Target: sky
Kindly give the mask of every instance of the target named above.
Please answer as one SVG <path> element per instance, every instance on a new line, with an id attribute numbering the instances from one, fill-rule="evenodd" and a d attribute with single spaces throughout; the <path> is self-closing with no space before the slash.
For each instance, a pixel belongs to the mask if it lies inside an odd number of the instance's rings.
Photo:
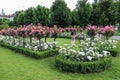
<path id="1" fill-rule="evenodd" d="M 52 4 L 55 0 L 0 0 L 0 15 L 2 11 L 3 8 L 5 13 L 5 14 L 9 15 L 7 14 L 12 14 L 16 12 L 17 11 L 21 10 L 25 10 L 30 7 L 36 7 L 37 5 L 41 5 L 46 7 L 49 8 L 50 8 Z M 72 10 L 74 9 L 77 2 L 77 0 L 65 0 L 65 2 L 66 2 L 68 7 Z M 91 3 L 95 0 L 87 0 Z"/>

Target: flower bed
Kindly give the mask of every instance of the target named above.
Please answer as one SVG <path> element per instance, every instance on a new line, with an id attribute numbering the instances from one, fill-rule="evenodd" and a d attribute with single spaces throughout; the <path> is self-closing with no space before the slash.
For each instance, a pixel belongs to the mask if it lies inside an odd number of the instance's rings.
<path id="1" fill-rule="evenodd" d="M 90 41 L 92 40 L 88 39 L 90 40 L 84 40 L 86 41 L 81 40 L 81 45 L 80 43 L 79 47 L 75 46 L 72 46 L 65 44 L 64 48 L 62 45 L 59 50 L 59 54 L 56 59 L 56 67 L 61 70 L 70 72 L 74 72 L 89 73 L 104 71 L 106 69 L 110 67 L 111 63 L 111 56 L 110 58 L 111 54 L 110 56 L 111 53 L 108 51 L 106 50 L 111 47 L 112 49 L 112 46 L 115 46 L 111 44 L 107 45 L 106 44 L 105 42 L 100 42 L 102 41 L 96 38 L 91 42 Z M 110 40 L 106 42 L 112 41 Z"/>
<path id="2" fill-rule="evenodd" d="M 64 59 L 58 56 L 58 58 L 57 56 L 55 63 L 56 61 L 56 67 L 60 70 L 70 72 L 74 72 L 89 73 L 99 72 L 103 71 L 111 66 L 111 61 L 112 61 L 111 57 L 102 58 L 102 59 L 96 61 L 88 62 L 82 62 L 72 61 L 68 59 Z"/>
<path id="3" fill-rule="evenodd" d="M 39 59 L 51 56 L 56 55 L 58 54 L 58 50 L 57 49 L 53 50 L 49 50 L 40 52 L 28 49 L 20 47 L 12 46 L 8 44 L 6 44 L 2 42 L 0 42 L 0 46 L 3 47 L 10 49 L 14 51 L 28 56 L 34 58 Z"/>
<path id="4" fill-rule="evenodd" d="M 110 39 L 110 36 L 114 35 L 110 33 L 114 33 L 113 28 L 110 26 L 106 26 L 105 29 L 103 27 L 103 34 L 102 32 L 103 36 L 102 34 L 103 37 L 99 37 L 97 38 L 95 37 L 98 31 L 97 32 L 97 27 L 95 26 L 88 26 L 86 29 L 86 33 L 88 36 L 89 37 L 83 40 L 80 40 L 80 44 L 77 44 L 77 46 L 73 45 L 75 46 L 68 45 L 66 44 L 65 46 L 61 46 L 59 50 L 59 54 L 56 59 L 56 67 L 61 70 L 70 72 L 74 72 L 89 73 L 104 71 L 106 69 L 110 67 L 112 59 L 111 61 L 111 55 L 115 54 L 109 52 L 113 52 L 109 50 L 112 49 L 116 48 L 117 41 L 115 40 Z M 107 31 L 107 35 L 106 34 Z M 107 27 L 107 30 L 106 29 Z"/>

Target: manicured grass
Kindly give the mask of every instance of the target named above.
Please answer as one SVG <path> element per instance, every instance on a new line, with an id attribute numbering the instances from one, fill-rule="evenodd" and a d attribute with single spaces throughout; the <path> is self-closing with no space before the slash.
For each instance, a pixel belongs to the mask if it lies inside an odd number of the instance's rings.
<path id="1" fill-rule="evenodd" d="M 56 40 L 57 44 L 58 47 L 64 45 L 62 44 L 67 44 L 71 45 L 71 39 L 63 38 L 57 38 L 57 42 Z M 54 38 L 47 38 L 47 42 L 53 42 L 54 40 Z M 77 38 L 75 43 L 76 43 L 77 46 L 79 44 L 79 40 Z M 43 38 L 43 40 L 44 40 L 44 39 Z"/>
<path id="2" fill-rule="evenodd" d="M 120 80 L 120 55 L 116 56 L 118 57 L 113 57 L 112 62 L 112 66 L 108 69 L 103 72 L 97 73 L 84 74 L 78 73 L 72 73 L 62 72 L 58 70 L 54 67 L 55 61 L 55 57 L 51 57 L 39 60 L 34 59 L 20 54 L 18 54 L 10 50 L 0 47 L 0 80 Z M 68 43 L 70 42 L 70 41 L 66 39 L 61 40 L 61 39 L 59 40 L 62 41 L 62 42 L 57 41 L 62 44 L 64 44 L 61 42 Z M 120 53 L 120 42 L 119 40 L 118 49 L 117 49 Z"/>
<path id="3" fill-rule="evenodd" d="M 120 36 L 120 32 L 118 30 L 115 35 L 118 36 Z"/>

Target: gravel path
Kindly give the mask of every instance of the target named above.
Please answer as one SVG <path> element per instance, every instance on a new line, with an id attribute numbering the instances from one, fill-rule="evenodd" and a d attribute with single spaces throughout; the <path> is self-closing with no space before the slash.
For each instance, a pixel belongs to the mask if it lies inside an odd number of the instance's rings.
<path id="1" fill-rule="evenodd" d="M 112 36 L 111 39 L 120 40 L 120 36 Z"/>

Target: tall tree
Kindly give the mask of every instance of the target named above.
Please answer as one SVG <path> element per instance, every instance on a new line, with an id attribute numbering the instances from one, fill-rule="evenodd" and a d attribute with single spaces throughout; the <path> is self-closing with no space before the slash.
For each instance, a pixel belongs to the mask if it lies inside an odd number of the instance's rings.
<path id="1" fill-rule="evenodd" d="M 34 23 L 35 24 L 41 23 L 43 25 L 49 25 L 50 21 L 50 13 L 49 9 L 42 6 L 38 5 L 35 10 L 34 15 L 34 21 L 33 19 Z"/>
<path id="2" fill-rule="evenodd" d="M 71 25 L 71 20 L 72 20 L 71 16 L 71 12 L 69 8 L 68 9 L 67 5 L 64 0 L 55 0 L 55 2 L 53 2 L 53 4 L 51 8 L 51 21 L 52 25 L 57 25 L 63 27 Z"/>
<path id="3" fill-rule="evenodd" d="M 77 1 L 76 10 L 78 14 L 79 22 L 80 27 L 81 26 L 84 27 L 88 24 L 90 24 L 90 18 L 92 10 L 91 6 L 88 2 L 87 4 L 87 0 L 79 0 Z"/>
<path id="4" fill-rule="evenodd" d="M 24 14 L 25 16 L 24 12 L 20 12 L 22 13 L 19 13 L 18 18 L 18 25 L 24 25 L 25 23 L 24 19 L 25 21 Z"/>
<path id="5" fill-rule="evenodd" d="M 35 8 L 32 7 L 28 8 L 25 12 L 25 25 L 27 25 L 33 23 L 34 18 L 34 14 Z"/>
<path id="6" fill-rule="evenodd" d="M 25 24 L 25 22 L 24 19 L 25 21 L 24 15 L 25 15 L 24 11 L 17 11 L 14 18 L 14 22 L 16 26 L 23 25 Z"/>
<path id="7" fill-rule="evenodd" d="M 100 7 L 98 1 L 99 0 L 94 0 L 94 3 L 92 5 L 92 13 L 90 18 L 90 22 L 92 25 L 96 25 L 99 26 L 100 22 L 100 17 L 101 19 L 100 14 L 101 16 L 100 11 Z"/>
<path id="8" fill-rule="evenodd" d="M 114 2 L 113 4 L 112 2 L 110 9 L 109 10 L 109 14 L 111 14 L 107 17 L 109 17 L 109 21 L 111 25 L 116 25 L 118 22 L 118 20 L 120 17 L 119 18 L 120 13 L 119 15 L 120 6 L 119 8 L 120 4 L 118 7 L 118 3 L 120 3 L 120 2 Z"/>
<path id="9" fill-rule="evenodd" d="M 101 25 L 111 25 L 111 22 L 112 18 L 115 18 L 114 14 L 115 16 L 114 11 L 112 8 L 114 2 L 112 1 L 114 0 L 99 0 L 100 12 L 101 15 L 99 16 L 101 17 L 100 22 Z"/>
<path id="10" fill-rule="evenodd" d="M 74 26 L 78 26 L 79 25 L 79 21 L 78 14 L 76 10 L 73 10 L 72 13 L 72 25 Z"/>

